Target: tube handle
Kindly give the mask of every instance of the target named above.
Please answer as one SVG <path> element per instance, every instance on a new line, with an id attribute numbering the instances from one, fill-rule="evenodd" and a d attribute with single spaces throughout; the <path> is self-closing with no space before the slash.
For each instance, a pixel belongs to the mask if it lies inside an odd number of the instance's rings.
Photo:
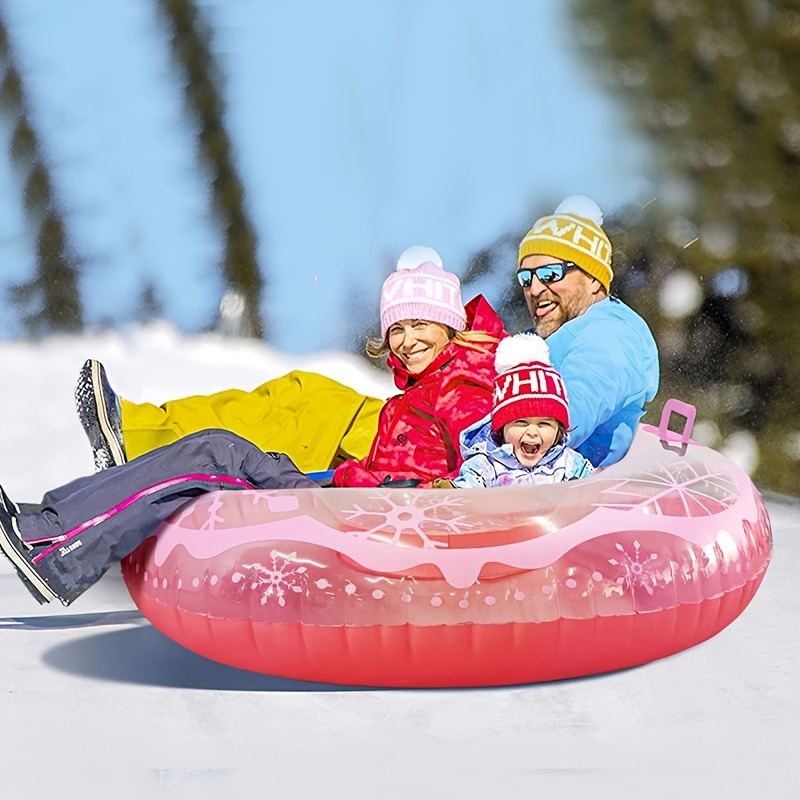
<path id="1" fill-rule="evenodd" d="M 696 418 L 696 407 L 676 398 L 670 398 L 664 405 L 658 429 L 659 438 L 665 443 L 679 441 L 684 445 L 691 442 L 691 435 Z M 680 432 L 669 430 L 669 425 L 673 412 L 685 417 L 684 429 Z"/>

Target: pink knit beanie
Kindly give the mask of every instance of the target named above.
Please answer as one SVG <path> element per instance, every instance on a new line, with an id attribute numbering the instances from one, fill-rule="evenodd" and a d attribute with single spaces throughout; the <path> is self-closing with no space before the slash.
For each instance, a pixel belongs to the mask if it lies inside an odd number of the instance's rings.
<path id="1" fill-rule="evenodd" d="M 416 319 L 440 323 L 461 332 L 466 326 L 466 315 L 461 296 L 460 281 L 455 274 L 445 271 L 439 254 L 432 248 L 421 246 L 413 246 L 404 251 L 398 260 L 396 270 L 383 283 L 380 308 L 381 334 L 384 338 L 389 328 L 398 321 Z"/>

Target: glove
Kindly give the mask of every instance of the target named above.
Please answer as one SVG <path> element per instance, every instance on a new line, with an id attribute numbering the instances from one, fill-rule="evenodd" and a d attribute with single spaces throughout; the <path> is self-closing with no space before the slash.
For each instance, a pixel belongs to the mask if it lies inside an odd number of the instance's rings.
<path id="1" fill-rule="evenodd" d="M 402 478 L 394 480 L 391 476 L 387 476 L 378 486 L 382 488 L 416 488 L 422 483 L 422 479 Z"/>

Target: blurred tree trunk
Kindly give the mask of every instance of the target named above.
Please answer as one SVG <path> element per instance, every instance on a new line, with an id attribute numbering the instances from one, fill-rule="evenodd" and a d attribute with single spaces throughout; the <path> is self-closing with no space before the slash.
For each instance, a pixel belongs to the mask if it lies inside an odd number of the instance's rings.
<path id="1" fill-rule="evenodd" d="M 205 25 L 193 0 L 157 0 L 157 4 L 170 25 L 174 58 L 184 73 L 187 104 L 197 123 L 200 156 L 210 168 L 213 206 L 224 233 L 225 248 L 222 265 L 226 294 L 230 292 L 243 301 L 242 331 L 244 335 L 260 338 L 266 335 L 261 313 L 263 280 L 257 261 L 257 236 L 245 210 L 244 188 L 234 163 L 231 141 L 224 124 L 224 103 L 222 98 L 220 73 L 216 67 L 210 45 L 211 37 L 209 27 Z"/>
<path id="2" fill-rule="evenodd" d="M 21 77 L 14 61 L 11 46 L 4 23 L 0 17 L 0 67 L 2 74 L 0 85 L 0 109 L 15 120 L 10 149 L 11 160 L 18 172 L 23 190 L 23 199 L 26 221 L 36 233 L 36 270 L 32 279 L 9 289 L 11 303 L 22 307 L 24 322 L 30 333 L 38 335 L 54 332 L 79 330 L 82 326 L 82 308 L 78 286 L 79 274 L 78 262 L 69 244 L 62 214 L 54 197 L 48 167 L 42 155 L 38 138 L 29 119 Z"/>

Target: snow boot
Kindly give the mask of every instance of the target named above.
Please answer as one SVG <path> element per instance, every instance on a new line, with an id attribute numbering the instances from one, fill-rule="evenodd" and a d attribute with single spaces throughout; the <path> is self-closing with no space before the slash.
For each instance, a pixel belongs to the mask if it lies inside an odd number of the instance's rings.
<path id="1" fill-rule="evenodd" d="M 33 562 L 33 549 L 23 541 L 17 520 L 18 514 L 15 507 L 0 486 L 0 550 L 12 563 L 19 577 L 31 593 L 40 604 L 46 603 L 58 598 L 57 594 L 50 586 Z"/>
<path id="2" fill-rule="evenodd" d="M 119 466 L 127 461 L 121 427 L 121 412 L 119 399 L 109 383 L 103 366 L 98 360 L 88 359 L 81 368 L 75 390 L 75 399 L 76 409 L 93 451 L 95 471 L 99 472 L 113 466 Z"/>

